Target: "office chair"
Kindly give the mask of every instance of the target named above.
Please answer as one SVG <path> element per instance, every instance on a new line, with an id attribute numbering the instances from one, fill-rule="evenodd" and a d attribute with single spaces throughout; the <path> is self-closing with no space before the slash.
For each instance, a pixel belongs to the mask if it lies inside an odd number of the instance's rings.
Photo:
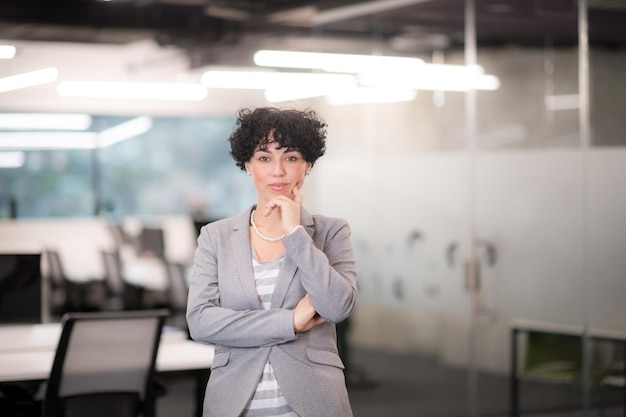
<path id="1" fill-rule="evenodd" d="M 142 255 L 150 254 L 160 259 L 165 259 L 165 244 L 164 231 L 160 228 L 147 228 L 145 227 L 141 229 L 139 237 L 139 253 Z"/>
<path id="2" fill-rule="evenodd" d="M 51 315 L 59 317 L 71 309 L 68 293 L 68 285 L 63 268 L 59 253 L 53 249 L 47 249 L 43 251 L 44 258 L 48 266 L 47 280 L 50 312 Z"/>
<path id="3" fill-rule="evenodd" d="M 122 262 L 118 251 L 110 251 L 102 250 L 101 254 L 104 266 L 105 274 L 105 282 L 107 294 L 107 300 L 104 310 L 110 310 L 114 311 L 125 310 L 137 310 L 143 308 L 143 297 L 144 289 L 140 287 L 133 285 L 125 281 L 122 274 Z"/>
<path id="4" fill-rule="evenodd" d="M 104 288 L 101 282 L 96 281 L 74 282 L 67 277 L 62 259 L 59 252 L 55 249 L 51 248 L 47 248 L 43 252 L 48 265 L 48 271 L 50 314 L 56 317 L 60 317 L 67 312 L 81 312 L 96 311 L 100 310 L 104 295 Z"/>
<path id="5" fill-rule="evenodd" d="M 171 311 L 171 315 L 167 323 L 183 330 L 188 331 L 188 328 L 186 320 L 186 313 L 188 290 L 185 274 L 185 267 L 183 264 L 174 262 L 166 262 L 168 282 L 169 280 L 168 297 L 169 310 Z"/>
<path id="6" fill-rule="evenodd" d="M 119 312 L 67 313 L 62 320 L 62 330 L 45 394 L 43 406 L 43 417 L 111 417 L 150 417 L 154 416 L 154 396 L 153 387 L 156 358 L 164 322 L 169 313 L 167 310 L 144 310 L 143 311 Z"/>

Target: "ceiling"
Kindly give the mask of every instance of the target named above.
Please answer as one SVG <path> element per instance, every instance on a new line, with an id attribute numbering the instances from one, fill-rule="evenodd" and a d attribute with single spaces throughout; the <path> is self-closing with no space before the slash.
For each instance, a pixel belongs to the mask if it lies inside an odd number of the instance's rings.
<path id="1" fill-rule="evenodd" d="M 52 48 L 62 57 L 62 49 L 74 51 L 71 71 L 98 72 L 113 61 L 126 60 L 124 70 L 139 68 L 149 72 L 165 66 L 191 71 L 212 65 L 231 66 L 252 65 L 252 53 L 258 49 L 286 49 L 373 54 L 420 56 L 464 48 L 465 0 L 144 0 L 1 0 L 0 5 L 0 41 L 22 42 L 35 48 L 9 66 L 0 63 L 0 74 L 17 72 L 21 62 L 41 61 Z M 573 0 L 474 0 L 478 47 L 513 45 L 536 46 L 550 45 L 576 45 L 578 41 L 577 2 Z M 626 44 L 626 0 L 588 0 L 590 43 L 609 48 L 623 48 Z M 20 103 L 20 98 L 16 94 L 14 103 Z M 88 67 L 97 61 L 98 68 Z"/>
<path id="2" fill-rule="evenodd" d="M 159 45 L 181 47 L 189 53 L 192 65 L 203 65 L 231 58 L 223 51 L 252 43 L 262 44 L 287 39 L 301 39 L 305 47 L 332 50 L 353 49 L 391 48 L 400 53 L 410 54 L 427 50 L 459 47 L 463 45 L 464 0 L 154 0 L 3 0 L 0 4 L 0 38 L 43 41 L 125 44 L 148 38 L 156 41 Z M 475 0 L 479 45 L 520 44 L 542 45 L 549 38 L 552 43 L 575 43 L 577 39 L 577 6 L 575 0 Z M 613 46 L 623 46 L 626 42 L 626 3 L 622 0 L 589 0 L 590 39 L 597 43 Z"/>

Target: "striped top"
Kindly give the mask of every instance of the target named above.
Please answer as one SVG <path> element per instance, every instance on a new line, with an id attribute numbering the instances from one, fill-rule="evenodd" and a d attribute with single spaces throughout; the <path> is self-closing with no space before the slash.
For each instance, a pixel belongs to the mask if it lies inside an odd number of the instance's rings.
<path id="1" fill-rule="evenodd" d="M 243 412 L 242 417 L 299 417 L 288 404 L 279 387 L 271 364 L 268 359 L 265 365 L 261 378 L 257 386 L 255 393 Z M 275 282 L 283 262 L 284 258 L 284 253 L 273 260 L 266 262 L 259 262 L 253 248 L 253 263 L 257 292 L 264 309 L 271 309 L 271 300 L 275 286 Z"/>

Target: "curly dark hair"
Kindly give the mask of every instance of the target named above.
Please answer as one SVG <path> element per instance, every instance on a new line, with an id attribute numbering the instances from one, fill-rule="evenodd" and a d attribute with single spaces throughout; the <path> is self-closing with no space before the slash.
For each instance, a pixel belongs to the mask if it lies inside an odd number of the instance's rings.
<path id="1" fill-rule="evenodd" d="M 325 153 L 326 125 L 313 110 L 282 109 L 271 107 L 252 109 L 240 109 L 237 113 L 237 118 L 234 130 L 229 138 L 231 147 L 230 154 L 240 169 L 245 170 L 245 163 L 251 159 L 258 145 L 262 150 L 266 148 L 270 141 L 277 142 L 281 147 L 296 150 L 302 153 L 304 159 L 313 166 L 317 159 Z"/>

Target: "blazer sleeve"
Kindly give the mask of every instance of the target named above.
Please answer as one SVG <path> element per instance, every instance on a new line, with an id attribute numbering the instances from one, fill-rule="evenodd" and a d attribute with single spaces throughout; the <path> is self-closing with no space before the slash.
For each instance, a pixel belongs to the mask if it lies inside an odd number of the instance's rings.
<path id="1" fill-rule="evenodd" d="M 218 279 L 219 270 L 218 266 L 217 235 L 217 229 L 204 226 L 198 239 L 198 244 L 190 277 L 187 311 L 187 320 L 191 338 L 202 343 L 219 344 L 232 347 L 250 347 L 269 346 L 287 342 L 297 338 L 293 328 L 293 310 L 277 309 L 264 310 L 251 308 L 242 296 L 242 308 L 227 308 L 221 306 Z"/>
<path id="2" fill-rule="evenodd" d="M 313 239 L 302 227 L 284 239 L 286 253 L 296 264 L 301 274 L 301 282 L 318 314 L 328 321 L 335 323 L 342 321 L 350 315 L 356 305 L 357 295 L 357 276 L 355 262 L 352 248 L 350 228 L 346 220 L 315 216 L 315 233 Z"/>

